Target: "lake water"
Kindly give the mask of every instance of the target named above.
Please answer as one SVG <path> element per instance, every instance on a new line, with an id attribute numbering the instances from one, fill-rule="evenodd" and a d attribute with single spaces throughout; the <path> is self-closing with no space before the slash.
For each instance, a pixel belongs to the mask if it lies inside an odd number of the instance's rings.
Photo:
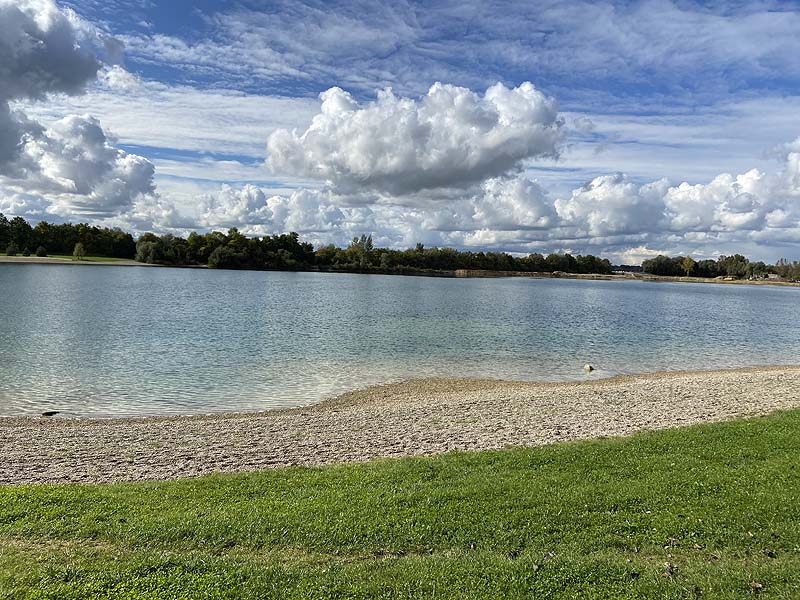
<path id="1" fill-rule="evenodd" d="M 696 369 L 800 363 L 800 289 L 786 287 L 511 278 L 499 279 L 454 279 L 344 274 L 253 272 L 186 269 L 0 264 L 0 415 L 37 414 L 49 409 L 73 416 L 183 414 L 264 409 L 304 405 L 352 388 L 415 377 L 478 377 L 532 380 L 565 380 L 661 370 Z M 588 376 L 581 368 L 587 361 L 598 368 Z"/>

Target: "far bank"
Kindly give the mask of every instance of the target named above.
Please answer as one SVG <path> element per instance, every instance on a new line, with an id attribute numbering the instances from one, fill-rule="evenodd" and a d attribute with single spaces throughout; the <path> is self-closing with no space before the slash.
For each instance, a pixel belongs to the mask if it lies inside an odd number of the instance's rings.
<path id="1" fill-rule="evenodd" d="M 291 269 L 261 269 L 243 268 L 226 270 L 290 272 L 310 272 L 440 277 L 467 278 L 545 278 L 585 280 L 661 282 L 761 285 L 800 287 L 800 282 L 771 279 L 737 279 L 726 277 L 707 278 L 703 277 L 684 277 L 664 276 L 638 272 L 590 273 L 506 271 L 471 269 L 441 270 L 404 268 L 400 269 L 362 268 L 352 269 L 332 266 Z M 208 265 L 177 265 L 150 263 L 109 257 L 91 256 L 78 260 L 68 257 L 56 256 L 41 257 L 7 256 L 0 253 L 0 263 L 34 265 L 39 264 L 54 265 L 103 266 L 141 267 L 162 267 L 208 269 Z"/>

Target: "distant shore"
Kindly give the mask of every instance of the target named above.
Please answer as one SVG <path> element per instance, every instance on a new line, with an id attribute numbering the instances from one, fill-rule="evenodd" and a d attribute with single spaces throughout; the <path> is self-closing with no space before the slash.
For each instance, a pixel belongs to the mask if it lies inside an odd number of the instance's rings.
<path id="1" fill-rule="evenodd" d="M 81 265 L 110 266 L 129 266 L 151 267 L 160 265 L 152 265 L 139 262 L 133 260 L 97 258 L 91 257 L 87 259 L 77 260 L 62 257 L 10 256 L 0 255 L 0 263 L 31 264 Z"/>
<path id="2" fill-rule="evenodd" d="M 726 278 L 684 277 L 655 275 L 639 272 L 633 272 L 606 274 L 589 274 L 558 272 L 550 273 L 515 271 L 465 270 L 458 270 L 454 272 L 454 277 L 477 278 L 523 277 L 536 278 L 554 278 L 596 280 L 621 281 L 683 282 L 692 283 L 736 284 L 757 285 L 771 285 L 800 287 L 800 282 L 771 279 L 759 279 L 755 280 Z"/>
<path id="3" fill-rule="evenodd" d="M 773 411 L 800 407 L 800 365 L 731 370 L 664 373 L 565 383 L 538 383 L 485 380 L 420 380 L 366 388 L 305 408 L 248 414 L 117 419 L 0 418 L 0 484 L 95 482 L 181 478 L 214 473 L 244 472 L 288 465 L 316 465 L 365 461 L 377 458 L 540 445 L 563 441 L 625 435 L 640 431 L 768 414 Z"/>
<path id="4" fill-rule="evenodd" d="M 664 276 L 641 273 L 588 274 L 582 273 L 470 270 L 462 269 L 453 271 L 435 270 L 408 270 L 400 271 L 373 269 L 369 270 L 321 269 L 306 269 L 292 272 L 311 272 L 419 276 L 453 278 L 530 278 L 622 281 L 673 282 L 753 285 L 764 285 L 800 287 L 800 282 L 793 282 L 782 280 L 757 280 Z M 33 264 L 122 266 L 189 268 L 209 268 L 204 265 L 176 265 L 153 264 L 123 259 L 91 259 L 79 261 L 60 257 L 27 257 L 17 256 L 11 257 L 0 255 L 0 263 Z"/>

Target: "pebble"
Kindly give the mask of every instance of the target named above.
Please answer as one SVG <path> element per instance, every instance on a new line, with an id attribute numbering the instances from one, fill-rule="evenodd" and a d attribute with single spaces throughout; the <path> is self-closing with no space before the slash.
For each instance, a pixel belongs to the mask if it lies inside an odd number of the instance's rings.
<path id="1" fill-rule="evenodd" d="M 627 376 L 592 381 L 549 383 L 430 379 L 366 388 L 301 409 L 248 414 L 124 419 L 76 419 L 0 418 L 0 484 L 13 484 L 157 480 L 259 470 L 290 465 L 315 465 L 368 461 L 376 458 L 436 454 L 458 449 L 472 451 L 518 446 L 538 446 L 561 441 L 625 435 L 640 431 L 768 414 L 773 411 L 800 407 L 800 366 Z"/>

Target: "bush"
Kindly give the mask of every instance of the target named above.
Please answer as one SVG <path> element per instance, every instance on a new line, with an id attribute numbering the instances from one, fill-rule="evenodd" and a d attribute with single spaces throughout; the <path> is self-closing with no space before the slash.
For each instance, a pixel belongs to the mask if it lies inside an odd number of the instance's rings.
<path id="1" fill-rule="evenodd" d="M 22 252 L 22 255 L 26 257 L 29 257 L 31 253 L 29 249 L 26 247 L 25 247 Z"/>
<path id="2" fill-rule="evenodd" d="M 19 250 L 15 243 L 11 242 L 7 247 L 6 252 L 7 256 L 15 256 L 18 254 Z"/>
<path id="3" fill-rule="evenodd" d="M 234 251 L 232 248 L 225 246 L 219 246 L 210 254 L 208 261 L 208 268 L 231 269 L 239 268 L 241 266 L 242 256 Z"/>
<path id="4" fill-rule="evenodd" d="M 47 257 L 48 255 L 46 250 L 43 246 L 39 246 L 36 251 L 36 256 L 39 257 Z"/>

